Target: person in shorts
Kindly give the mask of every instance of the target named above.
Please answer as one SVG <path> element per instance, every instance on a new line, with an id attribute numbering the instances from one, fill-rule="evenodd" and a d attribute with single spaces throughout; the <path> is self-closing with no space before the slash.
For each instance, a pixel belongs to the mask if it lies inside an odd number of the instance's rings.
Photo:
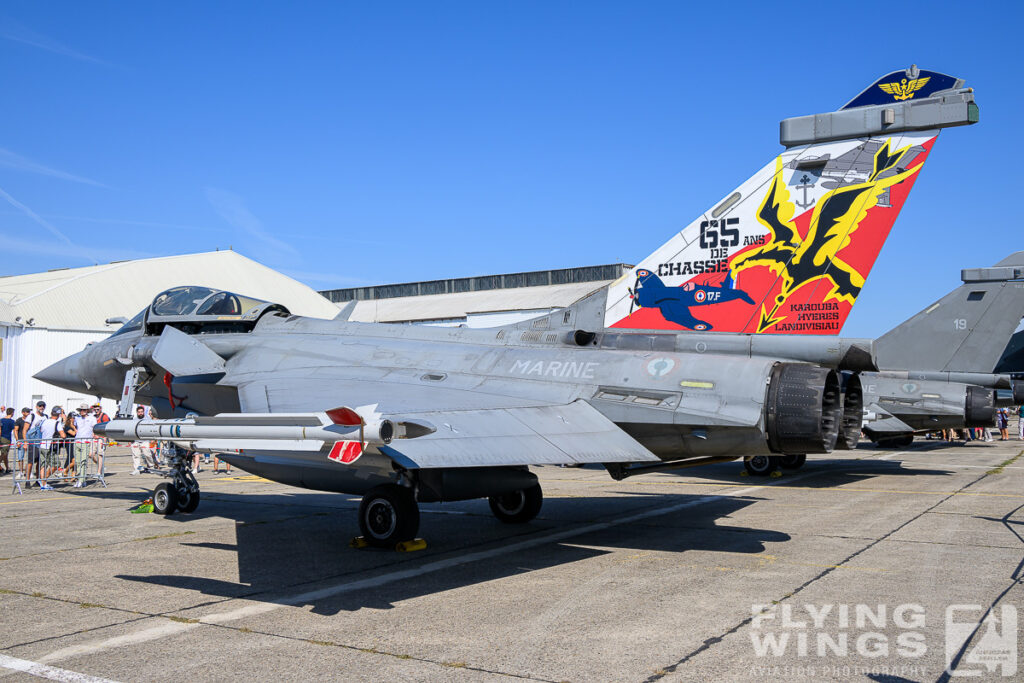
<path id="1" fill-rule="evenodd" d="M 40 466 L 41 458 L 41 452 L 40 443 L 41 435 L 39 431 L 47 420 L 45 401 L 39 400 L 36 405 L 35 409 L 30 415 L 27 424 L 26 437 L 27 443 L 26 466 L 26 479 L 32 480 L 34 471 L 37 486 L 42 487 L 42 474 Z"/>
<path id="2" fill-rule="evenodd" d="M 12 408 L 7 408 L 4 416 L 0 421 L 0 468 L 2 468 L 1 474 L 6 474 L 12 470 L 8 460 L 10 447 L 14 436 L 15 421 L 13 417 L 15 410 Z"/>
<path id="3" fill-rule="evenodd" d="M 1008 430 L 1009 418 L 1007 408 L 999 408 L 997 411 L 997 424 L 1000 434 L 1000 441 L 1005 441 L 1009 440 Z"/>
<path id="4" fill-rule="evenodd" d="M 28 476 L 25 470 L 27 448 L 24 440 L 28 427 L 26 420 L 30 418 L 31 410 L 27 407 L 21 409 L 21 417 L 15 421 L 14 436 L 16 447 L 16 477 L 19 473 L 23 478 Z"/>
<path id="5" fill-rule="evenodd" d="M 44 422 L 41 429 L 42 439 L 39 449 L 40 457 L 39 468 L 41 480 L 40 489 L 45 490 L 54 490 L 45 480 L 50 478 L 59 466 L 59 452 L 61 441 L 65 435 L 63 428 L 62 411 L 60 406 L 54 406 L 49 419 Z"/>

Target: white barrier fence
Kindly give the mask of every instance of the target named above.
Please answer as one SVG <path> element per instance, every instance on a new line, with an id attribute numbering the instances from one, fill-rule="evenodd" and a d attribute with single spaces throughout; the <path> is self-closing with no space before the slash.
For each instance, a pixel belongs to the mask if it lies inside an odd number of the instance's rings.
<path id="1" fill-rule="evenodd" d="M 105 440 L 99 438 L 83 439 L 52 438 L 48 439 L 29 439 L 13 442 L 11 446 L 12 456 L 9 460 L 13 466 L 13 492 L 23 493 L 24 489 L 36 486 L 42 489 L 52 488 L 54 484 L 81 487 L 97 481 L 105 487 L 103 467 L 106 445 Z"/>

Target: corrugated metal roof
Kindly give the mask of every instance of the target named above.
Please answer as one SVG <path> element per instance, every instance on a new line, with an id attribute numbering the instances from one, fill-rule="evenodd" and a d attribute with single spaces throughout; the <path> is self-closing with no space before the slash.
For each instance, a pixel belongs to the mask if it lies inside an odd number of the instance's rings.
<path id="1" fill-rule="evenodd" d="M 463 318 L 469 314 L 502 311 L 525 310 L 543 310 L 564 307 L 609 284 L 610 280 L 556 285 L 479 291 L 451 294 L 428 295 L 357 301 L 350 320 L 361 322 L 403 322 Z"/>
<path id="2" fill-rule="evenodd" d="M 14 276 L 0 277 L 0 321 L 10 323 L 20 316 L 23 323 L 33 319 L 36 328 L 111 331 L 116 328 L 104 324 L 104 319 L 121 316 L 130 318 L 146 307 L 159 292 L 180 285 L 196 285 L 226 290 L 282 304 L 295 314 L 329 319 L 337 314 L 337 307 L 308 286 L 233 251 L 217 251 L 202 253 L 119 262 L 101 265 Z"/>
<path id="3" fill-rule="evenodd" d="M 334 303 L 363 300 L 462 293 L 498 289 L 514 289 L 613 280 L 631 271 L 634 266 L 620 263 L 604 265 L 486 275 L 415 282 L 398 283 L 321 291 L 320 293 Z"/>

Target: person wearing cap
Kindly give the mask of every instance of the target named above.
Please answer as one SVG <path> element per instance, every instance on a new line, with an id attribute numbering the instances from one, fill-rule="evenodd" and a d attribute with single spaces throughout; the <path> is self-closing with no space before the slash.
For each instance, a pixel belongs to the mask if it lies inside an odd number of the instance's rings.
<path id="1" fill-rule="evenodd" d="M 77 430 L 76 439 L 74 445 L 74 457 L 76 465 L 76 474 L 77 480 L 74 486 L 78 488 L 85 486 L 89 456 L 96 442 L 94 432 L 94 428 L 97 423 L 96 418 L 92 413 L 91 407 L 86 403 L 82 403 L 78 407 L 74 417 Z"/>
<path id="2" fill-rule="evenodd" d="M 26 465 L 26 479 L 32 480 L 34 470 L 37 486 L 43 485 L 39 480 L 41 475 L 40 466 L 40 458 L 41 454 L 40 447 L 40 430 L 47 419 L 45 401 L 41 400 L 36 402 L 35 410 L 30 414 L 26 424 L 26 430 L 25 435 L 27 442 Z M 26 486 L 31 486 L 30 480 Z"/>

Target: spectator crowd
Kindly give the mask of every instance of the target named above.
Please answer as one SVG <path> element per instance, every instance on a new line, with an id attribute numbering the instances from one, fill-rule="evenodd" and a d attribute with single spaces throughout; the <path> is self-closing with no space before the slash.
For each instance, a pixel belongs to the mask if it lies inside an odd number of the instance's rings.
<path id="1" fill-rule="evenodd" d="M 94 437 L 94 425 L 111 420 L 99 404 L 82 403 L 72 413 L 66 413 L 62 407 L 56 405 L 47 413 L 45 400 L 38 400 L 34 409 L 22 408 L 20 417 L 15 419 L 15 408 L 0 408 L 3 417 L 0 422 L 0 474 L 16 473 L 24 481 L 26 487 L 36 486 L 42 490 L 53 490 L 52 482 L 73 483 L 76 488 L 86 484 L 89 461 L 93 462 L 102 478 L 104 467 L 105 442 Z M 10 451 L 12 446 L 15 452 L 11 463 Z"/>
<path id="2" fill-rule="evenodd" d="M 104 464 L 106 440 L 95 436 L 95 426 L 111 420 L 99 404 L 82 403 L 73 411 L 67 412 L 60 406 L 54 406 L 47 412 L 46 401 L 38 400 L 34 409 L 22 408 L 20 417 L 15 418 L 15 408 L 0 407 L 0 476 L 14 474 L 25 488 L 36 487 L 41 490 L 54 490 L 54 485 L 71 485 L 80 489 L 92 478 L 102 479 L 106 475 Z M 132 476 L 163 467 L 162 441 L 135 441 L 129 446 L 133 461 Z M 140 405 L 135 410 L 134 420 L 155 419 L 153 412 Z M 200 455 L 192 453 L 194 474 L 201 470 Z M 214 473 L 220 472 L 219 461 L 214 460 Z M 226 473 L 230 473 L 230 465 L 226 463 Z M 210 463 L 208 454 L 205 463 Z"/>

